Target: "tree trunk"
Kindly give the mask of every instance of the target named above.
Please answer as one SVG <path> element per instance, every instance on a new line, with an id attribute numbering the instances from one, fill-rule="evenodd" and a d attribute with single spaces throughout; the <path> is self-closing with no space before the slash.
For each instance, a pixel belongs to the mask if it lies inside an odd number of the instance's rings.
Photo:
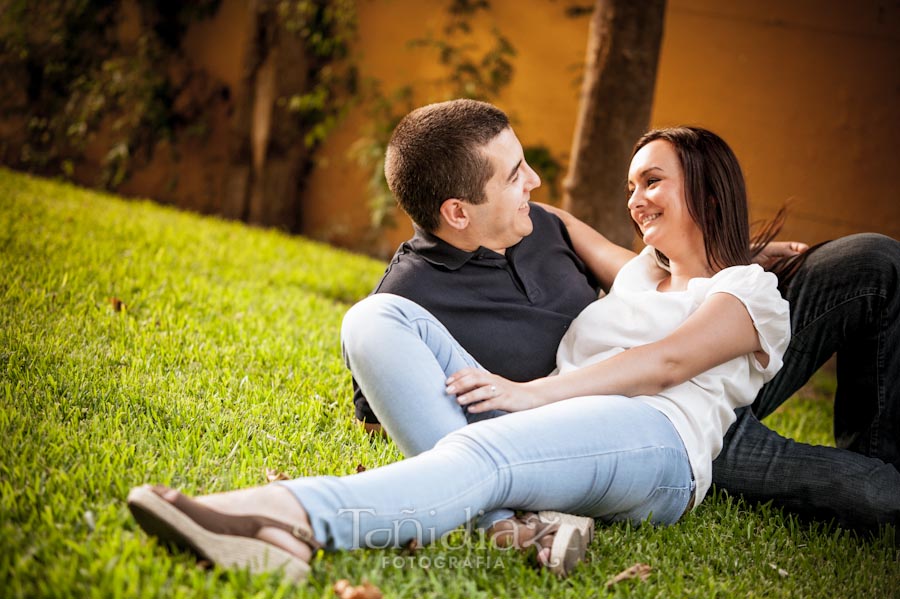
<path id="1" fill-rule="evenodd" d="M 634 232 L 626 210 L 624 195 L 631 149 L 649 123 L 665 14 L 665 0 L 596 0 L 590 27 L 584 77 L 569 170 L 565 179 L 563 207 L 597 229 L 615 243 L 631 248 L 634 238 Z"/>
<path id="2" fill-rule="evenodd" d="M 251 44 L 247 57 L 247 68 L 234 122 L 223 211 L 226 216 L 259 225 L 280 228 L 295 232 L 301 228 L 302 218 L 300 196 L 304 180 L 311 166 L 310 152 L 303 141 L 304 133 L 280 98 L 305 91 L 309 85 L 308 77 L 309 67 L 304 44 L 279 26 L 274 4 L 261 0 L 250 2 Z"/>

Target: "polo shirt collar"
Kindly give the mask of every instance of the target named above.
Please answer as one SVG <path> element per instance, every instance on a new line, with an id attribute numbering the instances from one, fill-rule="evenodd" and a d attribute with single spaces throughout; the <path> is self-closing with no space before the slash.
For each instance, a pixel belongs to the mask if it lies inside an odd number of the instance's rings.
<path id="1" fill-rule="evenodd" d="M 430 263 L 441 266 L 450 270 L 458 270 L 473 258 L 489 256 L 503 259 L 503 256 L 484 247 L 480 247 L 474 251 L 470 252 L 456 248 L 443 240 L 414 226 L 414 237 L 408 242 L 411 249 L 417 254 Z M 509 252 L 511 248 L 506 251 Z"/>

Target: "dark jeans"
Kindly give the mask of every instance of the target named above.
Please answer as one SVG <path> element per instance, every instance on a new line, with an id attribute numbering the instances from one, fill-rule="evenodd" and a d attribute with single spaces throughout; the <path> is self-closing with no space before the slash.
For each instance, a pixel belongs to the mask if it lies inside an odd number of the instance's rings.
<path id="1" fill-rule="evenodd" d="M 726 433 L 723 450 L 713 464 L 713 481 L 719 488 L 753 501 L 768 501 L 804 516 L 835 521 L 846 528 L 872 529 L 883 523 L 900 524 L 900 313 L 900 243 L 882 235 L 862 234 L 831 241 L 809 251 L 781 281 L 782 294 L 791 304 L 792 339 L 785 356 L 783 370 L 760 391 L 752 407 L 739 410 L 737 420 Z M 799 388 L 835 353 L 838 385 L 835 397 L 835 448 L 808 445 L 784 438 L 760 423 Z"/>

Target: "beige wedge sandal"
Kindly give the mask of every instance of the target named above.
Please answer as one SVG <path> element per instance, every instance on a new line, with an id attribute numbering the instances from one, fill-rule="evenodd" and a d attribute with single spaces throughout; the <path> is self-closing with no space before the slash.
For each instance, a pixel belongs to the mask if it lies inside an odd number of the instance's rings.
<path id="1" fill-rule="evenodd" d="M 511 519 L 497 521 L 487 533 L 498 547 L 513 547 L 523 550 L 537 549 L 539 565 L 548 569 L 559 576 L 566 576 L 585 558 L 588 545 L 588 540 L 593 531 L 593 520 L 557 512 L 524 513 Z"/>
<path id="2" fill-rule="evenodd" d="M 269 527 L 284 530 L 311 548 L 313 555 L 322 547 L 307 527 L 294 526 L 262 516 L 241 516 L 219 513 L 178 492 L 163 486 L 144 485 L 131 490 L 127 500 L 128 506 L 139 525 L 149 534 L 156 537 L 165 544 L 190 551 L 201 558 L 228 569 L 246 569 L 255 574 L 279 571 L 288 579 L 298 582 L 306 578 L 310 569 L 309 564 L 299 557 L 277 546 L 256 538 L 262 528 Z"/>

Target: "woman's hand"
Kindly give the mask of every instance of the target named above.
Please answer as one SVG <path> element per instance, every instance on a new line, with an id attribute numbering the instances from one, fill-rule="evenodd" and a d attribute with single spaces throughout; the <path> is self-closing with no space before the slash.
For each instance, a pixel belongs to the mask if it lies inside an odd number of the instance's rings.
<path id="1" fill-rule="evenodd" d="M 542 398 L 528 387 L 527 383 L 517 383 L 477 368 L 466 368 L 455 373 L 448 378 L 446 390 L 448 394 L 456 394 L 458 403 L 463 406 L 471 413 L 480 413 L 493 410 L 514 411 L 521 411 L 533 408 L 543 404 Z"/>

